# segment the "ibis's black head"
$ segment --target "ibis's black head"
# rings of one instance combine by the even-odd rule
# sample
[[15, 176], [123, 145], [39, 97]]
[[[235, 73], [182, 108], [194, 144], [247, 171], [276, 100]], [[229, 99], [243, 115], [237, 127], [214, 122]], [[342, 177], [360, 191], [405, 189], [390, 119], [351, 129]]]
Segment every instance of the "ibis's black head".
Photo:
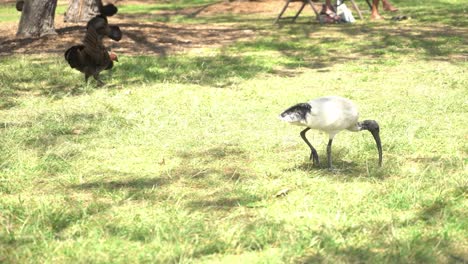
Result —
[[287, 109], [282, 113], [280, 115], [280, 119], [287, 122], [292, 123], [302, 123], [306, 122], [306, 118], [308, 113], [310, 113], [311, 109], [311, 105], [306, 103], [300, 103], [298, 104], [293, 106]]
[[362, 129], [367, 130], [372, 132], [373, 131], [379, 132], [380, 130], [378, 123], [374, 120], [365, 120], [361, 122], [360, 121], [360, 125]]
[[382, 166], [382, 149], [380, 135], [379, 136], [380, 129], [378, 123], [374, 120], [366, 120], [364, 121], [359, 123], [361, 130], [366, 130], [370, 131], [374, 138], [377, 146], [379, 157], [379, 166]]

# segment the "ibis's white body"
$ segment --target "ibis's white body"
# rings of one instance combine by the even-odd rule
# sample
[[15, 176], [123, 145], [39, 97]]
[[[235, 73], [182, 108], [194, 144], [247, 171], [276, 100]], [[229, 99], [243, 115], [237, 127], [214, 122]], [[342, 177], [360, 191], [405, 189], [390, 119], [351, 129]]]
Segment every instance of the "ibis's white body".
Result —
[[317, 166], [319, 163], [319, 158], [316, 150], [310, 143], [306, 137], [306, 132], [311, 129], [323, 131], [329, 134], [329, 141], [327, 147], [327, 153], [328, 167], [332, 168], [331, 151], [332, 142], [335, 135], [342, 130], [358, 131], [367, 130], [372, 134], [376, 142], [379, 155], [379, 167], [382, 163], [382, 151], [381, 142], [379, 134], [380, 128], [378, 124], [375, 120], [366, 120], [358, 122], [359, 115], [357, 108], [351, 100], [336, 96], [319, 97], [306, 103], [300, 103], [290, 107], [280, 114], [280, 119], [292, 124], [307, 127], [300, 134], [302, 138], [311, 150], [311, 154], [310, 158]]
[[353, 131], [358, 131], [359, 129], [357, 124], [359, 115], [358, 110], [354, 103], [348, 99], [336, 96], [329, 96], [325, 97], [321, 97], [307, 102], [311, 107], [310, 112], [306, 114], [305, 119], [293, 118], [287, 115], [281, 119], [294, 125], [305, 126], [314, 129], [320, 130], [328, 133], [330, 138], [332, 138], [340, 131], [345, 129]]

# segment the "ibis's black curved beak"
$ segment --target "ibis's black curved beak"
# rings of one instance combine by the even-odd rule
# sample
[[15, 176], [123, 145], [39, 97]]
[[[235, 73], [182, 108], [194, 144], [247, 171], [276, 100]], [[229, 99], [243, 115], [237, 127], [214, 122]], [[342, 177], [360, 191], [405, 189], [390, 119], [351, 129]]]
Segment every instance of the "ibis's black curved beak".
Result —
[[379, 129], [370, 131], [372, 134], [375, 140], [377, 146], [379, 157], [379, 165], [381, 168], [382, 164], [383, 157], [382, 150], [381, 141], [379, 133]]
[[380, 132], [380, 128], [378, 124], [375, 120], [366, 120], [360, 123], [361, 129], [364, 129], [370, 131], [374, 138], [377, 146], [379, 157], [379, 166], [382, 166], [382, 162], [383, 158], [382, 150], [381, 141], [379, 133]]

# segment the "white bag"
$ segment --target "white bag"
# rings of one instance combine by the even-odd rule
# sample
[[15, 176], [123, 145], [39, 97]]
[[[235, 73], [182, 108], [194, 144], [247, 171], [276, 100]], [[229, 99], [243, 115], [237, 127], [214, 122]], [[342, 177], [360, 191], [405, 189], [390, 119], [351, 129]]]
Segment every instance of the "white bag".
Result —
[[338, 0], [337, 14], [341, 17], [343, 22], [348, 23], [353, 23], [355, 22], [355, 18], [353, 16], [351, 12], [344, 3], [342, 5], [340, 0], [339, 2]]

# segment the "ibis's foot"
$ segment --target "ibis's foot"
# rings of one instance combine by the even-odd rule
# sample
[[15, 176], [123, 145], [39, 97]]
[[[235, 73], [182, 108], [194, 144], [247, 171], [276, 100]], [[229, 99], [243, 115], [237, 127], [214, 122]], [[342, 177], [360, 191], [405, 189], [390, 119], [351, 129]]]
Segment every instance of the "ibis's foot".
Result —
[[309, 160], [312, 160], [313, 161], [313, 165], [319, 167], [320, 165], [319, 158], [317, 152], [312, 151], [310, 156]]
[[318, 159], [317, 160], [313, 160], [313, 165], [317, 167], [320, 167], [320, 163]]

